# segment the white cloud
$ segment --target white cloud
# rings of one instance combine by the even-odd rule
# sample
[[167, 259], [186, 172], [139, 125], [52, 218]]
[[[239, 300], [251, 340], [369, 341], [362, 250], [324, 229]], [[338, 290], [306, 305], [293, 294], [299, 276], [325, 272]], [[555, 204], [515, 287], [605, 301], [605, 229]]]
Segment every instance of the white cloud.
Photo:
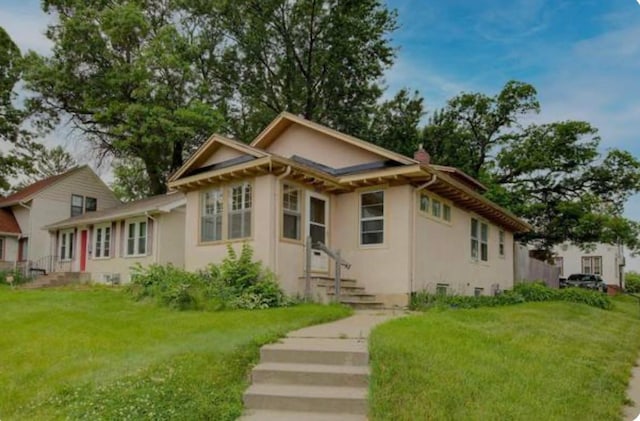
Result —
[[6, 30], [13, 40], [19, 47], [23, 53], [29, 50], [33, 50], [41, 54], [46, 54], [50, 52], [52, 44], [45, 36], [44, 33], [49, 22], [48, 16], [37, 7], [26, 7], [19, 10], [0, 9], [0, 25]]

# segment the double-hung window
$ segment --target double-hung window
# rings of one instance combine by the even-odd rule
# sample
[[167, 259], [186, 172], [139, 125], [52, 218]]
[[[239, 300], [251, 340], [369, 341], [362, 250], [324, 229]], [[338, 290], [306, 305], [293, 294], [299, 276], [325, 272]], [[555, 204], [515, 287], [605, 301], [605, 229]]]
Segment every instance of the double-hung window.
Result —
[[215, 189], [201, 193], [201, 202], [202, 206], [201, 213], [201, 229], [200, 242], [217, 241], [222, 240], [223, 197], [223, 193], [221, 189]]
[[106, 258], [110, 257], [111, 232], [111, 228], [110, 224], [105, 226], [97, 226], [94, 230], [94, 258]]
[[361, 194], [360, 231], [361, 239], [360, 241], [361, 245], [384, 244], [384, 191], [375, 191]]
[[229, 193], [230, 193], [229, 228], [229, 233], [228, 238], [233, 239], [251, 237], [251, 220], [252, 198], [252, 189], [250, 183], [246, 182], [245, 183], [231, 187]]
[[78, 195], [72, 194], [71, 199], [71, 217], [82, 215], [84, 210], [84, 197], [80, 195]]
[[477, 219], [471, 218], [471, 230], [470, 234], [471, 242], [470, 240], [471, 252], [471, 258], [474, 260], [478, 260], [479, 254], [479, 223]]
[[582, 258], [582, 273], [587, 274], [602, 275], [602, 256], [586, 256]]
[[296, 240], [300, 240], [300, 228], [301, 214], [300, 197], [301, 199], [300, 189], [284, 184], [283, 189], [282, 203], [283, 209], [283, 230], [282, 234], [284, 238]]
[[480, 249], [480, 256], [482, 261], [488, 261], [488, 225], [485, 223], [480, 223], [480, 229], [481, 235], [480, 242], [481, 240]]
[[72, 260], [73, 256], [74, 238], [74, 233], [72, 229], [68, 231], [64, 231], [60, 233], [60, 260], [64, 261], [68, 261]]
[[127, 222], [127, 241], [126, 256], [138, 256], [145, 255], [147, 250], [147, 222], [144, 220], [141, 221]]

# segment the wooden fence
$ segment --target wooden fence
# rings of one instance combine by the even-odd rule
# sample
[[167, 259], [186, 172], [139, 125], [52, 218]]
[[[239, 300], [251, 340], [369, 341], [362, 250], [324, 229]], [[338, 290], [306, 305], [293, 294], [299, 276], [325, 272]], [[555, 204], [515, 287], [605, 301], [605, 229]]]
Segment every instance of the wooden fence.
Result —
[[537, 259], [530, 257], [528, 247], [518, 244], [514, 244], [514, 278], [515, 282], [527, 282], [544, 281], [547, 286], [554, 288], [559, 288], [560, 268]]

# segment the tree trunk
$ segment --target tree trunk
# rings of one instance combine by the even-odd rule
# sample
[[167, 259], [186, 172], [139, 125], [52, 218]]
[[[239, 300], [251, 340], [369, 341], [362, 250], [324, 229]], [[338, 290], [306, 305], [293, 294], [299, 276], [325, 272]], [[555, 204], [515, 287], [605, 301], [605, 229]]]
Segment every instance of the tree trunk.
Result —
[[144, 159], [145, 167], [147, 174], [149, 178], [150, 186], [150, 190], [152, 195], [156, 195], [165, 194], [167, 190], [166, 181], [163, 176], [162, 172], [159, 167], [157, 162], [153, 162], [153, 159]]

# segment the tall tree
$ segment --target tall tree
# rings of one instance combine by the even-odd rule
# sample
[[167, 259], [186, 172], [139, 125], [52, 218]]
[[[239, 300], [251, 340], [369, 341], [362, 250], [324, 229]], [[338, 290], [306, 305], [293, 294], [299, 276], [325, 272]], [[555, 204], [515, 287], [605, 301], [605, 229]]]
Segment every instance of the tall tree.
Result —
[[238, 124], [231, 127], [236, 136], [243, 139], [251, 139], [280, 111], [287, 111], [357, 136], [365, 135], [374, 109], [382, 93], [380, 79], [393, 62], [395, 52], [390, 43], [389, 35], [396, 27], [396, 13], [379, 0], [295, 0], [221, 0], [218, 7], [210, 7], [210, 23], [216, 27], [220, 25], [230, 44], [229, 53], [231, 74], [226, 79], [237, 95], [232, 111]]
[[519, 118], [526, 114], [539, 111], [539, 104], [536, 91], [532, 85], [510, 80], [497, 95], [491, 97], [481, 93], [463, 93], [451, 99], [443, 109], [434, 114], [423, 134], [426, 148], [439, 163], [459, 167], [472, 176], [478, 178], [487, 164], [491, 162], [495, 151], [510, 141], [513, 132], [519, 128]]
[[151, 192], [156, 194], [165, 192], [167, 175], [182, 165], [185, 154], [199, 144], [221, 125], [221, 118], [210, 101], [212, 92], [203, 92], [202, 75], [193, 63], [192, 29], [184, 19], [177, 1], [155, 0], [44, 0], [43, 7], [56, 21], [48, 27], [46, 35], [54, 44], [51, 57], [42, 57], [32, 52], [28, 55], [25, 75], [26, 87], [36, 93], [33, 102], [67, 120], [105, 155], [141, 159], [148, 177]]
[[402, 89], [392, 98], [383, 102], [374, 110], [365, 139], [386, 148], [411, 157], [421, 142], [420, 124], [424, 113], [423, 99], [417, 91], [410, 94], [408, 90]]
[[[21, 71], [21, 53], [19, 49], [4, 29], [0, 26], [0, 145], [9, 150], [22, 140], [20, 126], [25, 116], [25, 112], [15, 107], [14, 102], [16, 98], [15, 86], [20, 79]], [[7, 191], [10, 187], [11, 179], [28, 167], [28, 163], [11, 153], [3, 154], [0, 150], [0, 191]]]
[[77, 166], [77, 161], [61, 146], [57, 146], [50, 148], [38, 143], [32, 143], [15, 148], [13, 153], [20, 158], [31, 163], [29, 167], [22, 171], [25, 178], [23, 185], [32, 183], [45, 178], [61, 174]]
[[640, 162], [627, 152], [614, 149], [604, 154], [599, 153], [600, 139], [597, 130], [587, 122], [569, 121], [523, 125], [520, 118], [527, 113], [540, 111], [534, 87], [520, 82], [509, 82], [498, 95], [491, 97], [478, 93], [464, 93], [450, 100], [445, 108], [435, 113], [424, 130], [425, 142], [434, 162], [456, 166], [481, 179], [489, 188], [487, 196], [530, 222], [535, 230], [519, 238], [523, 241], [532, 242], [542, 250], [550, 251], [554, 245], [566, 241], [585, 246], [597, 242], [614, 243], [620, 241], [635, 250], [639, 249], [640, 225], [622, 216], [624, 204], [630, 195], [640, 191]]
[[138, 159], [128, 158], [130, 159], [119, 160], [113, 163], [112, 167], [113, 169], [114, 180], [111, 187], [118, 199], [125, 202], [141, 199], [153, 195], [150, 190], [148, 176], [145, 170], [144, 163]]

